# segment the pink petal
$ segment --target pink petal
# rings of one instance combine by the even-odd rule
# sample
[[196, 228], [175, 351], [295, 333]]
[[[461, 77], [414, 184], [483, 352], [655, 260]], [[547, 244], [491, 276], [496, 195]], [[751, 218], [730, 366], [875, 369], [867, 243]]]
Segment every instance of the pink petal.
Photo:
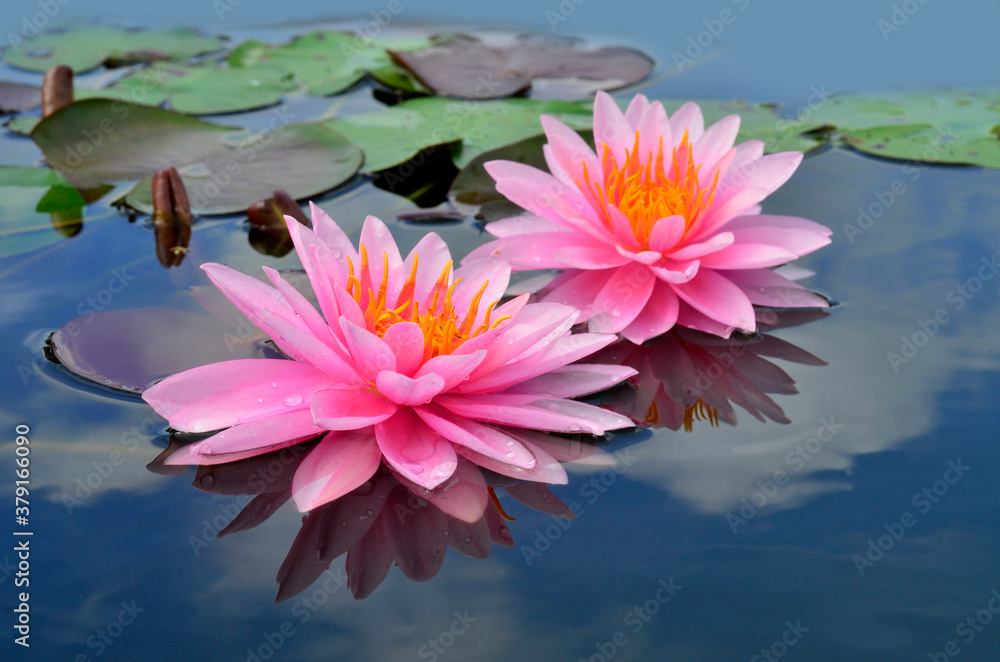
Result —
[[284, 299], [289, 305], [297, 316], [303, 321], [310, 332], [318, 339], [335, 349], [339, 349], [339, 344], [336, 340], [330, 327], [303, 294], [285, 280], [277, 270], [264, 265], [263, 270]]
[[416, 413], [430, 428], [450, 441], [507, 464], [527, 469], [534, 467], [536, 462], [534, 456], [519, 442], [497, 429], [460, 416], [456, 416], [443, 407], [432, 405], [415, 408]]
[[714, 171], [718, 161], [732, 149], [740, 127], [740, 115], [729, 115], [710, 126], [693, 146], [693, 154], [695, 163], [702, 164], [704, 170]]
[[697, 275], [700, 264], [699, 260], [681, 261], [665, 258], [657, 264], [649, 266], [650, 271], [660, 280], [667, 283], [684, 283], [689, 281]]
[[[443, 270], [452, 259], [447, 244], [435, 233], [428, 233], [419, 241], [403, 263], [402, 272], [407, 278], [411, 273], [415, 261], [418, 266], [415, 278], [413, 300], [419, 303], [425, 302]], [[398, 305], [406, 302], [397, 300]]]
[[331, 255], [342, 268], [346, 263], [346, 259], [350, 258], [356, 266], [360, 264], [360, 258], [351, 241], [343, 231], [322, 208], [310, 202], [310, 214], [312, 221], [312, 227], [317, 236], [325, 243], [330, 250]]
[[654, 160], [660, 152], [662, 138], [662, 155], [669, 161], [673, 146], [673, 139], [667, 114], [661, 103], [657, 102], [649, 106], [644, 112], [640, 121], [631, 123], [638, 128], [639, 138], [639, 156], [645, 163]]
[[347, 346], [361, 376], [369, 382], [374, 382], [378, 374], [384, 370], [396, 371], [397, 367], [395, 355], [389, 345], [375, 334], [343, 318], [341, 319], [341, 327], [344, 333]]
[[515, 385], [504, 392], [515, 394], [532, 394], [537, 396], [546, 395], [561, 398], [571, 398], [586, 395], [607, 389], [637, 373], [633, 368], [625, 366], [575, 363], [551, 371], [547, 373]]
[[418, 378], [411, 378], [393, 371], [386, 370], [379, 373], [375, 382], [377, 390], [386, 398], [400, 406], [414, 406], [428, 403], [445, 388], [445, 382], [440, 376], [433, 374], [428, 374]]
[[455, 472], [447, 481], [433, 490], [426, 490], [401, 477], [401, 481], [410, 491], [429, 502], [447, 515], [467, 523], [473, 523], [482, 519], [485, 507], [489, 504], [489, 497], [481, 471], [472, 463], [459, 457]]
[[429, 427], [409, 408], [400, 408], [395, 415], [375, 426], [376, 437], [380, 448], [388, 463], [403, 476], [426, 489], [432, 489], [444, 482], [453, 474], [457, 465], [457, 458], [451, 443]]
[[457, 415], [476, 420], [532, 429], [559, 432], [585, 432], [600, 435], [606, 430], [632, 426], [631, 421], [617, 414], [589, 405], [570, 400], [550, 398], [538, 398], [534, 395], [484, 394], [485, 395], [441, 396], [435, 401]]
[[462, 445], [455, 445], [455, 450], [459, 455], [482, 467], [503, 475], [523, 480], [529, 480], [542, 482], [550, 484], [566, 484], [569, 479], [563, 466], [542, 450], [518, 437], [523, 444], [536, 457], [536, 465], [531, 469], [525, 469], [502, 462], [481, 454]]
[[[384, 259], [388, 261], [389, 274], [397, 274], [401, 272], [403, 263], [396, 244], [389, 230], [381, 220], [373, 216], [368, 216], [363, 225], [359, 244], [364, 246], [368, 255], [368, 271], [371, 278], [372, 286], [377, 288], [383, 282], [384, 268]], [[389, 290], [392, 295], [386, 298], [390, 301], [394, 300], [402, 284], [399, 280], [390, 278], [389, 283]], [[355, 263], [356, 274], [361, 266]]]
[[626, 327], [622, 331], [622, 335], [633, 343], [640, 344], [651, 338], [661, 335], [671, 329], [676, 324], [679, 308], [679, 299], [670, 285], [658, 280], [646, 305], [641, 313]]
[[590, 146], [574, 131], [558, 120], [548, 115], [542, 115], [540, 119], [548, 141], [547, 145], [543, 146], [543, 152], [548, 166], [552, 174], [563, 183], [574, 187], [578, 181], [583, 182], [583, 164], [586, 163], [588, 176], [592, 178], [598, 175], [600, 166], [597, 158]]
[[305, 459], [296, 471], [292, 482], [293, 499], [300, 512], [305, 512], [346, 495], [369, 480], [375, 473], [381, 462], [381, 454], [371, 429], [327, 434]]
[[452, 298], [453, 307], [463, 322], [467, 311], [469, 311], [471, 302], [486, 281], [486, 286], [480, 299], [475, 320], [472, 329], [477, 329], [484, 320], [486, 311], [491, 303], [499, 301], [503, 296], [510, 280], [511, 265], [504, 261], [493, 258], [482, 258], [465, 264], [454, 272], [454, 280], [462, 280], [455, 287]]
[[[358, 542], [347, 551], [346, 562], [346, 571], [348, 575], [348, 586], [355, 599], [360, 600], [367, 597], [385, 580], [394, 563], [393, 553], [389, 546], [382, 521], [377, 521]], [[383, 514], [380, 519], [389, 517]]]
[[[640, 94], [636, 94], [630, 102], [625, 112], [625, 118], [628, 123], [633, 126], [639, 126], [639, 122], [651, 106], [647, 96]], [[658, 105], [659, 101], [651, 105], [652, 106]], [[663, 104], [659, 104], [661, 108]]]
[[464, 381], [483, 361], [487, 355], [487, 350], [479, 350], [470, 354], [461, 354], [441, 355], [433, 357], [423, 364], [413, 377], [420, 378], [430, 375], [437, 376], [444, 380], [443, 391], [448, 391]]
[[286, 402], [290, 398], [299, 398], [299, 402], [308, 402], [318, 390], [327, 388], [335, 383], [326, 374], [310, 365], [294, 361], [275, 359], [242, 359], [198, 367], [166, 378], [145, 391], [142, 397], [176, 429], [191, 432], [206, 432], [285, 413], [290, 409]]
[[758, 270], [734, 271], [727, 273], [727, 278], [740, 288], [753, 304], [790, 308], [827, 308], [829, 304], [827, 300], [796, 283], [768, 269], [756, 269]]
[[696, 259], [713, 253], [727, 246], [731, 245], [734, 241], [734, 237], [732, 233], [728, 232], [721, 232], [700, 243], [688, 243], [682, 248], [671, 252], [669, 256], [672, 260], [685, 261]]
[[476, 393], [484, 393], [500, 390], [576, 361], [597, 351], [615, 340], [615, 336], [608, 334], [579, 333], [559, 338], [553, 341], [543, 349], [531, 355], [528, 359], [504, 365], [477, 379], [466, 382], [453, 390], [457, 392]]
[[334, 296], [335, 286], [345, 284], [346, 272], [323, 240], [312, 231], [293, 219], [286, 219], [287, 226], [298, 256], [314, 290], [322, 312], [328, 323], [335, 324], [340, 315], [339, 307]]
[[766, 244], [740, 243], [731, 245], [701, 259], [702, 267], [722, 270], [745, 269], [752, 269], [777, 266], [795, 259], [799, 255], [783, 248]]
[[[299, 440], [326, 431], [314, 425], [309, 407], [307, 407], [256, 421], [235, 425], [204, 440], [185, 447], [194, 455], [211, 456], [206, 459], [222, 462], [232, 461], [232, 457], [225, 457], [229, 454], [252, 450], [259, 454], [273, 450], [273, 446], [292, 440]], [[196, 462], [200, 464], [213, 464], [217, 462]]]
[[755, 317], [751, 303], [742, 290], [725, 277], [709, 269], [700, 269], [696, 277], [687, 283], [671, 285], [677, 295], [695, 309], [722, 324], [751, 332], [756, 328]]
[[683, 236], [685, 229], [685, 221], [683, 216], [679, 215], [675, 215], [657, 220], [650, 235], [649, 246], [650, 249], [661, 253], [667, 253], [673, 249]]
[[541, 301], [564, 304], [579, 309], [581, 321], [589, 317], [594, 300], [614, 271], [606, 268], [605, 270], [584, 270], [567, 272], [566, 277], [561, 280], [554, 289], [544, 294]]
[[577, 517], [564, 502], [557, 498], [545, 484], [536, 482], [525, 482], [506, 487], [505, 491], [516, 500], [536, 511], [558, 517], [573, 519]]
[[629, 325], [642, 310], [648, 300], [657, 279], [645, 265], [633, 263], [615, 271], [598, 294], [591, 309], [588, 328], [592, 333], [616, 333]]
[[[573, 233], [570, 228], [537, 216], [528, 214], [525, 214], [491, 222], [485, 226], [486, 231], [495, 237], [501, 238], [523, 234], [544, 233], [552, 232]], [[464, 262], [470, 258], [462, 258]]]
[[425, 343], [423, 332], [418, 324], [411, 322], [397, 322], [388, 328], [383, 336], [382, 340], [391, 349], [396, 361], [396, 370], [403, 375], [412, 376], [415, 371], [420, 368], [423, 358]]
[[314, 424], [327, 430], [355, 430], [384, 421], [396, 412], [397, 405], [378, 394], [366, 389], [327, 389], [318, 392], [313, 396], [311, 408]]
[[626, 149], [632, 146], [635, 134], [635, 129], [627, 120], [612, 97], [604, 91], [598, 91], [595, 98], [593, 116], [594, 139], [598, 158], [602, 157], [605, 144], [610, 150], [612, 155], [619, 164], [624, 163], [626, 156]]
[[426, 581], [435, 576], [443, 564], [448, 540], [444, 534], [448, 528], [448, 517], [433, 505], [427, 504], [416, 509], [412, 505], [412, 494], [407, 490], [399, 486], [390, 496], [386, 512], [401, 512], [407, 514], [408, 521], [383, 516], [382, 521], [387, 545], [402, 573], [408, 578], [414, 581]]
[[677, 110], [669, 120], [672, 134], [673, 134], [675, 143], [680, 143], [682, 135], [687, 131], [689, 142], [694, 143], [699, 140], [704, 132], [704, 121], [702, 113], [699, 106], [693, 102], [687, 102]]
[[689, 305], [681, 300], [678, 314], [677, 325], [693, 329], [718, 336], [722, 338], [729, 338], [735, 327], [731, 325], [724, 324], [708, 316]]

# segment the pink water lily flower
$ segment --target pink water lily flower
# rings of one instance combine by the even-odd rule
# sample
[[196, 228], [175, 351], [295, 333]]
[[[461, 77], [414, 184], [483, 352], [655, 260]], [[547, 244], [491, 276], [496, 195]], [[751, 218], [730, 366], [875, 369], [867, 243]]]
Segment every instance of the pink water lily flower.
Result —
[[734, 330], [755, 331], [753, 304], [786, 307], [826, 307], [827, 301], [770, 270], [830, 243], [830, 229], [804, 218], [761, 214], [759, 203], [792, 175], [803, 155], [794, 151], [763, 156], [763, 141], [749, 140], [733, 147], [741, 121], [738, 115], [727, 116], [706, 129], [700, 107], [688, 102], [669, 118], [661, 103], [636, 96], [623, 114], [609, 94], [598, 92], [594, 109], [595, 152], [577, 133], [549, 115], [541, 118], [548, 142], [543, 151], [550, 173], [508, 160], [485, 163], [498, 191], [531, 214], [489, 223], [486, 230], [498, 238], [470, 254], [469, 261], [491, 254], [508, 261], [515, 270], [556, 268], [565, 270], [544, 290], [542, 301], [567, 303], [580, 309], [592, 332], [619, 333], [637, 343], [666, 332], [676, 324], [727, 337]]
[[449, 249], [437, 234], [427, 234], [406, 258], [402, 258], [388, 228], [378, 218], [368, 217], [362, 229], [359, 250], [323, 211], [312, 206], [314, 231], [286, 216], [293, 242], [319, 303], [320, 312], [275, 270], [264, 267], [272, 285], [217, 263], [202, 265], [215, 285], [291, 359], [238, 359], [195, 368], [169, 377], [145, 391], [143, 398], [177, 430], [198, 433], [223, 430], [178, 452], [167, 461], [174, 464], [218, 464], [271, 451], [326, 433], [295, 473], [292, 493], [302, 512], [342, 496], [370, 479], [383, 460], [400, 476], [430, 490], [452, 478], [460, 456], [496, 472], [524, 479], [555, 483], [566, 482], [565, 470], [535, 439], [538, 431], [602, 433], [633, 425], [627, 417], [570, 398], [602, 390], [634, 374], [631, 368], [603, 365], [568, 365], [611, 343], [615, 336], [604, 334], [569, 334], [579, 311], [559, 303], [527, 304], [526, 295], [500, 304], [510, 276], [510, 265], [494, 258], [477, 259], [453, 271]]

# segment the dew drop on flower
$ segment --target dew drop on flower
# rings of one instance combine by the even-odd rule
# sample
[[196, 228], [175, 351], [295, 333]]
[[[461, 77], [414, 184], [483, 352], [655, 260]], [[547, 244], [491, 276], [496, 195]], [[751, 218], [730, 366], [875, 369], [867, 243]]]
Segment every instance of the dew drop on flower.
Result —
[[201, 478], [200, 482], [201, 486], [205, 489], [211, 489], [214, 484], [214, 475], [208, 474]]
[[346, 520], [342, 520], [340, 524], [341, 524], [342, 528], [346, 528], [348, 527], [348, 523]]
[[442, 534], [444, 537], [448, 537], [450, 535], [449, 532], [450, 531], [444, 530], [443, 529]]
[[261, 397], [259, 397], [256, 399], [258, 403], [263, 403], [263, 398]]
[[506, 457], [511, 458], [511, 459], [516, 458], [516, 453], [513, 451], [509, 451], [506, 453]]
[[365, 511], [365, 513], [367, 517], [372, 517], [374, 516], [374, 512], [371, 510], [369, 509]]
[[472, 540], [471, 537], [465, 537], [463, 541], [466, 544], [471, 544]]
[[194, 450], [200, 454], [211, 454], [213, 451], [212, 447], [206, 443], [202, 443], [197, 446]]
[[293, 394], [286, 397], [284, 401], [284, 405], [291, 407], [300, 405], [303, 401], [302, 396], [297, 394]]

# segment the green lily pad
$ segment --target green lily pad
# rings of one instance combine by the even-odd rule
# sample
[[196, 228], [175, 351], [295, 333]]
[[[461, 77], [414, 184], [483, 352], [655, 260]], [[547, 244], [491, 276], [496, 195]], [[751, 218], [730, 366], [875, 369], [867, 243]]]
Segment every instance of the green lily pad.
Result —
[[[820, 121], [799, 121], [783, 119], [775, 113], [774, 106], [767, 104], [756, 104], [740, 100], [721, 101], [717, 100], [696, 100], [701, 109], [707, 126], [729, 115], [740, 114], [741, 120], [737, 143], [752, 139], [758, 139], [764, 141], [766, 153], [790, 151], [810, 152], [825, 143], [825, 137], [818, 135], [802, 135], [823, 128], [824, 123]], [[668, 114], [672, 114], [684, 104], [687, 100], [660, 100]], [[629, 100], [619, 100], [619, 105], [626, 108]]]
[[2, 165], [0, 169], [0, 186], [21, 186], [32, 187], [55, 186], [70, 186], [68, 181], [56, 171], [45, 168], [14, 166]]
[[89, 26], [68, 31], [42, 35], [21, 44], [13, 45], [4, 51], [4, 60], [11, 65], [28, 70], [43, 72], [59, 64], [68, 65], [76, 74], [89, 71], [108, 61], [117, 64], [163, 60], [184, 60], [195, 55], [217, 51], [223, 46], [220, 38], [206, 36], [186, 27], [161, 28], [152, 30], [129, 30], [108, 26]]
[[247, 68], [255, 71], [268, 70], [292, 77], [307, 88], [309, 95], [324, 96], [339, 93], [358, 83], [368, 71], [381, 70], [384, 78], [389, 78], [387, 69], [395, 66], [385, 49], [389, 47], [401, 49], [418, 48], [427, 44], [426, 40], [416, 39], [385, 41], [363, 39], [356, 35], [342, 32], [318, 31], [298, 37], [289, 44], [274, 46], [255, 40], [242, 43], [229, 55], [228, 62], [232, 69]]
[[157, 106], [165, 100], [174, 111], [188, 114], [203, 115], [228, 113], [265, 107], [280, 103], [284, 94], [297, 88], [291, 76], [274, 69], [156, 64], [148, 68], [137, 71], [121, 79], [109, 88], [93, 91], [99, 95], [130, 100]]
[[479, 154], [541, 133], [540, 114], [551, 114], [574, 128], [587, 128], [592, 124], [591, 102], [545, 101], [526, 99], [508, 99], [478, 102], [431, 98], [418, 98], [381, 110], [323, 122], [361, 147], [365, 154], [365, 171], [383, 170], [410, 160], [426, 148], [437, 145], [456, 143], [452, 158], [458, 167], [463, 167]]
[[1000, 169], [1000, 138], [996, 135], [1000, 124], [1000, 88], [977, 91], [915, 91], [892, 95], [840, 95], [832, 97], [813, 114], [813, 119], [835, 127], [847, 144], [860, 151], [882, 157], [902, 160], [975, 165]]
[[360, 150], [332, 130], [319, 125], [292, 124], [254, 136], [236, 127], [222, 126], [160, 108], [126, 104], [119, 100], [89, 99], [72, 103], [41, 121], [32, 134], [50, 165], [80, 189], [111, 181], [142, 180], [125, 200], [140, 211], [151, 212], [151, 177], [156, 171], [176, 167], [182, 176], [194, 214], [215, 214], [242, 211], [258, 200], [269, 197], [275, 189], [283, 189], [297, 199], [309, 197], [339, 185], [355, 174], [362, 161]]
[[5, 128], [12, 133], [25, 136], [29, 136], [31, 132], [40, 121], [41, 117], [30, 115], [24, 115], [12, 119], [4, 124]]

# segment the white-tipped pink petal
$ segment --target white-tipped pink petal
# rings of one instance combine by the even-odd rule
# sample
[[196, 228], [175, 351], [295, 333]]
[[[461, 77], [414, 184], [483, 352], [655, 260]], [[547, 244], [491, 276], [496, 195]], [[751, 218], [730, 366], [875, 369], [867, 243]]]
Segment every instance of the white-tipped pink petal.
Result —
[[641, 344], [647, 340], [667, 332], [676, 324], [680, 305], [678, 297], [671, 286], [663, 281], [657, 281], [646, 306], [640, 314], [627, 326], [621, 332], [624, 337], [634, 343]]
[[704, 132], [704, 120], [702, 112], [699, 106], [693, 102], [688, 102], [683, 105], [671, 116], [669, 121], [671, 130], [676, 142], [680, 142], [681, 138], [686, 131], [687, 133], [689, 142], [694, 143], [699, 140]]
[[589, 330], [596, 333], [617, 333], [633, 321], [646, 305], [657, 279], [645, 265], [633, 263], [619, 269], [608, 279], [594, 301], [589, 322]]

